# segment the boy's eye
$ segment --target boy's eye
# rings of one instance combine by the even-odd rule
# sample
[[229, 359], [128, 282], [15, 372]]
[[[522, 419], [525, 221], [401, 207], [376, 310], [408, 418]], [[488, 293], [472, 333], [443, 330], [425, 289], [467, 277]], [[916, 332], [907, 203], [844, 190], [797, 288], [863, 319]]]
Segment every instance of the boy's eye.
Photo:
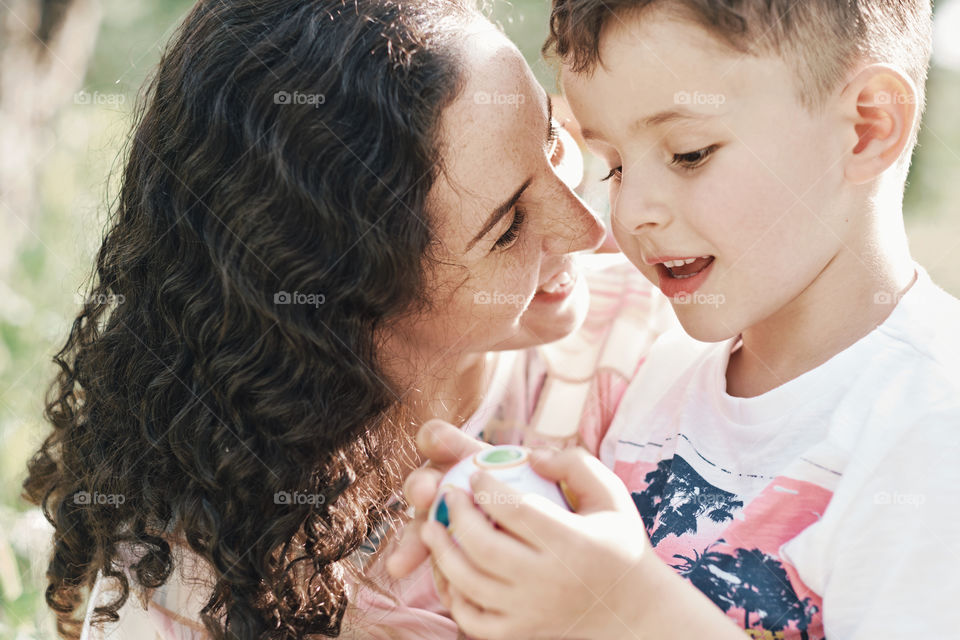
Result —
[[518, 238], [523, 224], [525, 220], [526, 215], [520, 208], [515, 208], [513, 221], [508, 229], [501, 237], [497, 239], [491, 252], [498, 249], [505, 249], [510, 247]]
[[609, 170], [610, 171], [605, 177], [601, 179], [601, 183], [607, 181], [613, 178], [620, 179], [622, 172], [622, 165]]
[[718, 149], [718, 145], [713, 145], [696, 151], [686, 153], [674, 154], [671, 164], [681, 168], [691, 170], [699, 167]]

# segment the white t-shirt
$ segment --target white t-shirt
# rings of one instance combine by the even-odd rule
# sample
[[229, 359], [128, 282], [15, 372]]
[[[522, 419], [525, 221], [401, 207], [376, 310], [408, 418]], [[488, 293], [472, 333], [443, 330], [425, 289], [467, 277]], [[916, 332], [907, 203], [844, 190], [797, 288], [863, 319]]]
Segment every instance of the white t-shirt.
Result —
[[844, 639], [960, 638], [960, 335], [960, 303], [937, 287], [919, 266], [917, 279], [885, 322], [866, 336], [820, 366], [759, 397], [739, 398], [726, 394], [725, 370], [735, 340], [712, 344], [696, 342], [677, 330], [660, 338], [626, 392], [600, 449], [601, 459], [623, 479], [634, 498], [657, 553], [756, 638]]

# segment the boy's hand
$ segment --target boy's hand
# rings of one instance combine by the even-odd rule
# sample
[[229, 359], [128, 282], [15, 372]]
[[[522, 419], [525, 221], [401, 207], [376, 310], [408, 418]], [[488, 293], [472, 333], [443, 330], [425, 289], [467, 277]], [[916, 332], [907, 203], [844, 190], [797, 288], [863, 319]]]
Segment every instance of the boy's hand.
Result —
[[[416, 443], [424, 459], [428, 459], [429, 465], [411, 472], [404, 483], [404, 494], [407, 500], [415, 509], [415, 518], [404, 526], [399, 546], [387, 560], [387, 571], [395, 578], [407, 576], [427, 558], [429, 551], [421, 540], [420, 531], [435, 498], [440, 481], [445, 474], [456, 462], [490, 445], [470, 437], [460, 429], [442, 420], [430, 420], [423, 424], [417, 432]], [[447, 600], [445, 593], [441, 593], [441, 600]]]
[[[573, 514], [538, 496], [524, 496], [482, 471], [474, 475], [472, 484], [481, 512], [464, 492], [454, 490], [447, 498], [451, 523], [450, 532], [437, 522], [422, 523], [421, 534], [439, 570], [450, 583], [445, 585], [454, 619], [467, 635], [482, 639], [556, 637], [597, 638], [636, 637], [645, 604], [656, 596], [651, 589], [666, 566], [655, 557], [637, 509], [619, 478], [581, 448], [560, 451], [538, 450], [531, 455], [532, 468], [547, 479], [564, 482], [579, 507]], [[488, 514], [503, 530], [498, 530], [483, 514]]]

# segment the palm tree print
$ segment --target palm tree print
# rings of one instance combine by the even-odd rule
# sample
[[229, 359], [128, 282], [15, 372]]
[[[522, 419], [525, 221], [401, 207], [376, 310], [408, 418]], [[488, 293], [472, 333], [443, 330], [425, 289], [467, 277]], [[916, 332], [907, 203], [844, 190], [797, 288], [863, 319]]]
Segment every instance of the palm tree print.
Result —
[[706, 517], [717, 524], [731, 520], [735, 511], [743, 508], [744, 503], [735, 494], [721, 490], [707, 482], [679, 455], [670, 459], [658, 461], [657, 468], [645, 475], [646, 488], [641, 492], [633, 492], [632, 496], [650, 537], [651, 542], [654, 547], [668, 535], [673, 534], [679, 537], [689, 533], [696, 534], [698, 518]]
[[[673, 568], [713, 601], [725, 613], [741, 620], [745, 630], [768, 637], [781, 638], [787, 637], [810, 640], [809, 628], [819, 610], [810, 598], [800, 599], [779, 559], [757, 548], [733, 548], [721, 537], [707, 546], [702, 553], [692, 549], [693, 557], [681, 554], [673, 555], [679, 562]], [[679, 537], [697, 534], [700, 518], [707, 518], [714, 523], [732, 522], [735, 513], [743, 510], [744, 503], [736, 494], [719, 489], [708, 482], [683, 458], [676, 455], [669, 459], [659, 461], [655, 469], [645, 475], [646, 489], [631, 493], [654, 547], [671, 534]]]
[[674, 556], [683, 562], [671, 566], [707, 596], [727, 614], [732, 608], [742, 610], [744, 629], [759, 628], [771, 632], [781, 632], [777, 637], [783, 637], [783, 631], [796, 630], [801, 640], [809, 640], [808, 628], [819, 608], [807, 598], [799, 600], [781, 563], [775, 558], [757, 549], [736, 548], [732, 555], [712, 550], [715, 545], [725, 542], [721, 539], [706, 549], [703, 554], [695, 552], [694, 558], [678, 555]]

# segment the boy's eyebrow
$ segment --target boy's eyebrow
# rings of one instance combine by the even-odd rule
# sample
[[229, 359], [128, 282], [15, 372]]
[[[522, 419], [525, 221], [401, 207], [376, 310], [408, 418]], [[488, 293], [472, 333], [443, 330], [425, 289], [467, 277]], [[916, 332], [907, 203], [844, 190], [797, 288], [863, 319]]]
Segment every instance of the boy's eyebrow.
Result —
[[681, 120], [705, 120], [713, 118], [720, 114], [709, 114], [696, 112], [686, 109], [680, 108], [678, 109], [670, 109], [662, 111], [638, 121], [634, 124], [634, 127], [646, 128], [658, 126]]
[[[711, 119], [721, 115], [720, 113], [712, 114], [696, 112], [681, 107], [677, 109], [668, 109], [635, 121], [631, 127], [632, 130], [650, 128], [679, 121], [702, 121]], [[587, 138], [602, 140], [603, 136], [585, 127], [582, 131], [582, 137]]]

